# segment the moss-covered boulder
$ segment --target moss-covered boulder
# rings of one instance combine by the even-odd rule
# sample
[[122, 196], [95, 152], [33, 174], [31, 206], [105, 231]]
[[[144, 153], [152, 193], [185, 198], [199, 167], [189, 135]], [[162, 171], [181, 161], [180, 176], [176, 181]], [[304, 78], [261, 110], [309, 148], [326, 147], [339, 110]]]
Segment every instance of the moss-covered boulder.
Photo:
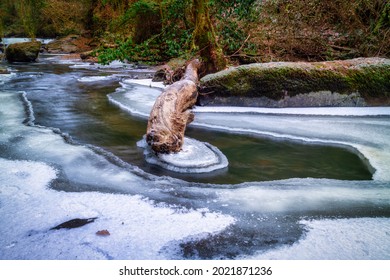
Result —
[[359, 58], [350, 60], [319, 62], [282, 62], [260, 63], [239, 66], [203, 77], [200, 82], [199, 105], [227, 105], [273, 107], [302, 107], [325, 106], [356, 106], [379, 105], [390, 105], [390, 59], [378, 58]]
[[10, 44], [6, 49], [5, 54], [6, 59], [10, 62], [35, 62], [38, 57], [40, 51], [41, 43], [42, 42], [36, 41], [32, 41], [30, 42], [26, 42]]

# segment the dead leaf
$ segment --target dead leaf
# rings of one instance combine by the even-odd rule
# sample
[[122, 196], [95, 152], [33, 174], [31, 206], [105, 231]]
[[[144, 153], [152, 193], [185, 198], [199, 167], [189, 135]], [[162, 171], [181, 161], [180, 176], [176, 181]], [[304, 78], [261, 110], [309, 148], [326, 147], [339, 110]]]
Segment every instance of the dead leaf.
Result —
[[101, 231], [97, 231], [96, 234], [96, 235], [101, 236], [109, 236], [110, 234], [111, 233], [107, 230], [99, 230]]

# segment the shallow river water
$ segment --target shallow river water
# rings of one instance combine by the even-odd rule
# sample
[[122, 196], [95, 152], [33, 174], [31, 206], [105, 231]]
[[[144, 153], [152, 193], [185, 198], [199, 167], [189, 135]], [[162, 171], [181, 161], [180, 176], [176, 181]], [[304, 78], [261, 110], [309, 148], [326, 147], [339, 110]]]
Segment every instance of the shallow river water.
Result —
[[[107, 67], [60, 60], [54, 57], [42, 57], [39, 63], [7, 65], [11, 74], [0, 75], [0, 215], [0, 259], [243, 259], [390, 259], [390, 108], [364, 108], [266, 109], [262, 108], [194, 107], [195, 120], [186, 131], [187, 136], [216, 146], [228, 158], [228, 167], [205, 173], [188, 174], [170, 171], [146, 162], [141, 148], [137, 144], [145, 134], [147, 118], [155, 99], [161, 92], [161, 88], [149, 86], [151, 81], [140, 79], [150, 75], [151, 71], [117, 63]], [[49, 230], [55, 226], [72, 218], [98, 218], [92, 223], [76, 229]], [[95, 232], [106, 229], [111, 233], [108, 237], [97, 236]]]

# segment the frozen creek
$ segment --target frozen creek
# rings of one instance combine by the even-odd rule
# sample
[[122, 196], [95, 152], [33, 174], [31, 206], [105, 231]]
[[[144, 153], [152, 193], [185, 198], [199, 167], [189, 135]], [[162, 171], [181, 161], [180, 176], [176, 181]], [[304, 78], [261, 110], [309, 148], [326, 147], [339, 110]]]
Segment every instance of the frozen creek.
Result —
[[[160, 89], [139, 84], [141, 80], [128, 80], [131, 71], [119, 65], [114, 68], [65, 63], [60, 65], [47, 58], [34, 65], [10, 65], [11, 75], [0, 76], [0, 239], [0, 259], [242, 259], [390, 259], [390, 108], [353, 108], [268, 110], [259, 108], [195, 108], [196, 120], [190, 127], [191, 139], [209, 133], [211, 138], [222, 134], [247, 140], [258, 139], [312, 146], [323, 145], [350, 150], [361, 159], [374, 175], [367, 179], [344, 179], [291, 175], [287, 178], [250, 180], [240, 183], [208, 183], [201, 180], [182, 180], [145, 163], [142, 151], [137, 150], [136, 142], [141, 141], [147, 115]], [[55, 226], [72, 218], [97, 218], [94, 222], [75, 229], [49, 230]], [[132, 134], [114, 149], [104, 126], [110, 126], [112, 137], [116, 139], [123, 137], [121, 122], [127, 123]], [[94, 233], [101, 230], [109, 230], [110, 236], [99, 236]], [[313, 164], [328, 155], [320, 153], [314, 157]], [[98, 104], [93, 101], [101, 96], [107, 101]], [[99, 106], [103, 105], [107, 108], [103, 113]], [[224, 178], [228, 174], [215, 174]]]

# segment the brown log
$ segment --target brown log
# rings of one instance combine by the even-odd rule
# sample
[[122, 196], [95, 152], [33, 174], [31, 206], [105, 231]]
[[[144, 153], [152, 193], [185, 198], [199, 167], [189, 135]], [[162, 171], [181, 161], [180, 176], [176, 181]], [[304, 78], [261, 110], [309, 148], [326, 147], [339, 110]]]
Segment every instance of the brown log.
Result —
[[151, 111], [147, 126], [146, 141], [156, 153], [168, 153], [181, 151], [184, 139], [184, 134], [187, 124], [193, 121], [194, 116], [190, 109], [195, 104], [198, 93], [197, 91], [198, 71], [200, 64], [199, 60], [195, 59], [188, 64], [183, 78], [169, 86], [157, 99]]

